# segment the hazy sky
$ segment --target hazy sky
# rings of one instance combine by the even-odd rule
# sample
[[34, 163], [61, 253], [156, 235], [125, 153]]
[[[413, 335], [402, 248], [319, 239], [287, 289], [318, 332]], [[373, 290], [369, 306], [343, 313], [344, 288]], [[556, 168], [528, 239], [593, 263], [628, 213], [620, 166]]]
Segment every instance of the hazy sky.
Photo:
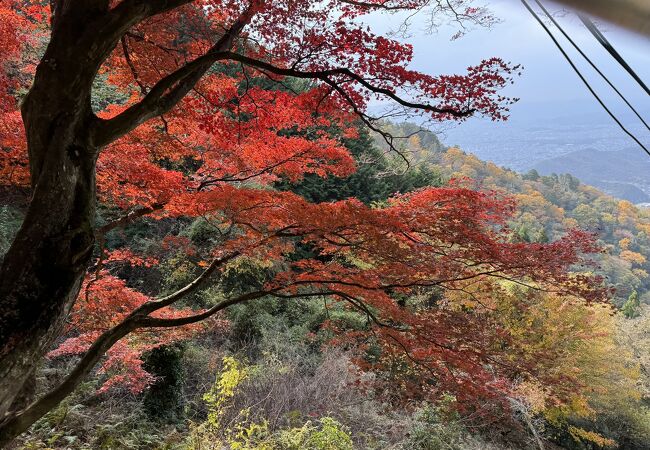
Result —
[[[414, 23], [408, 41], [414, 45], [415, 57], [412, 67], [431, 74], [463, 72], [466, 67], [488, 57], [496, 56], [524, 66], [524, 72], [506, 92], [522, 100], [512, 108], [512, 122], [520, 125], [524, 123], [551, 124], [560, 120], [564, 125], [587, 120], [607, 127], [609, 120], [543, 30], [518, 0], [491, 0], [488, 7], [503, 21], [489, 29], [475, 29], [455, 42], [449, 39], [454, 32], [452, 27], [441, 27], [434, 36], [424, 33], [424, 23]], [[595, 40], [573, 13], [556, 17], [561, 24], [639, 110], [650, 120], [650, 98], [609, 55]], [[599, 26], [606, 36], [646, 83], [650, 85], [650, 39], [599, 21]], [[566, 41], [560, 40], [564, 45], [600, 93], [609, 100], [612, 109], [622, 114], [644, 143], [650, 144], [650, 133], [627, 113], [623, 104], [610, 94], [610, 90], [586, 64]], [[449, 132], [455, 143], [462, 143], [463, 134], [478, 127], [501, 127], [486, 121], [480, 123], [473, 119], [473, 123], [462, 125]], [[396, 22], [396, 18], [383, 17], [374, 24], [386, 29]], [[552, 11], [561, 12], [561, 8], [545, 0], [545, 6]], [[612, 134], [622, 133], [612, 124]]]

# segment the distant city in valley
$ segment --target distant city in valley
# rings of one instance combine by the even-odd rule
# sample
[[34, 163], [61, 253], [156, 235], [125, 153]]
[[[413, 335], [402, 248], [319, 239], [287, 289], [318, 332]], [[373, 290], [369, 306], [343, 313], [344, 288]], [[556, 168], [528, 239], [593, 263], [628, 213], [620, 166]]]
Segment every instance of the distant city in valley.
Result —
[[[439, 132], [441, 141], [450, 146], [457, 146], [479, 158], [524, 173], [535, 168], [541, 175], [570, 173], [585, 183], [593, 185], [612, 195], [638, 204], [650, 202], [650, 157], [595, 105], [579, 105], [580, 115], [563, 115], [562, 111], [576, 111], [576, 104], [567, 109], [562, 105], [541, 104], [542, 105], [528, 105], [520, 110], [515, 109], [510, 120], [504, 124], [477, 119]], [[643, 142], [650, 145], [650, 134], [640, 122], [630, 115], [624, 115], [624, 124]], [[644, 117], [650, 117], [650, 111], [643, 111]]]

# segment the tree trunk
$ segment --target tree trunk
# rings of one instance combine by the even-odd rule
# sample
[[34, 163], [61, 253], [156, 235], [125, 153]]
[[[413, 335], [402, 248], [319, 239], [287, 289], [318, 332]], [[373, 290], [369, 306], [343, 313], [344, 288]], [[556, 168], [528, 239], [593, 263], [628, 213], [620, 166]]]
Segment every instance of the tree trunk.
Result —
[[[46, 51], [37, 68], [33, 84], [21, 107], [29, 156], [32, 197], [25, 219], [0, 268], [0, 448], [25, 430], [68, 395], [114, 342], [134, 329], [135, 321], [127, 321], [109, 331], [93, 345], [78, 368], [55, 390], [23, 409], [21, 405], [26, 384], [43, 356], [61, 333], [67, 317], [77, 297], [94, 245], [94, 220], [96, 204], [95, 167], [99, 150], [146, 120], [174, 106], [214, 61], [204, 55], [199, 64], [183, 66], [189, 71], [184, 77], [175, 78], [173, 73], [161, 81], [160, 96], [144, 102], [133, 120], [129, 115], [106, 132], [107, 121], [98, 120], [91, 108], [92, 84], [99, 69], [126, 31], [142, 20], [191, 2], [193, 0], [137, 0], [121, 2], [109, 10], [109, 0], [50, 0], [53, 13], [51, 37]], [[220, 51], [231, 46], [233, 39], [251, 17], [244, 15], [217, 43], [215, 49]], [[184, 74], [182, 67], [176, 73]]]
[[[0, 393], [0, 415], [5, 413], [40, 359], [58, 335], [78, 293], [81, 281], [92, 252], [93, 242], [93, 222], [95, 206], [95, 189], [94, 156], [87, 157], [92, 149], [80, 142], [79, 133], [70, 128], [77, 127], [77, 120], [69, 115], [57, 113], [54, 120], [37, 125], [36, 129], [52, 129], [52, 135], [41, 145], [30, 140], [30, 152], [44, 159], [38, 178], [33, 186], [33, 197], [23, 224], [4, 260], [0, 273], [0, 378], [2, 382]], [[25, 115], [26, 124], [31, 120], [30, 116], [43, 114], [28, 110]]]
[[93, 123], [97, 120], [91, 109], [91, 88], [96, 72], [110, 50], [110, 45], [89, 45], [90, 19], [99, 12], [81, 8], [58, 19], [46, 52], [37, 69], [33, 85], [22, 106], [31, 172], [32, 198], [25, 219], [0, 268], [0, 423], [8, 412], [40, 360], [60, 333], [78, 293], [94, 245], [95, 185], [95, 166], [97, 154], [92, 135]]

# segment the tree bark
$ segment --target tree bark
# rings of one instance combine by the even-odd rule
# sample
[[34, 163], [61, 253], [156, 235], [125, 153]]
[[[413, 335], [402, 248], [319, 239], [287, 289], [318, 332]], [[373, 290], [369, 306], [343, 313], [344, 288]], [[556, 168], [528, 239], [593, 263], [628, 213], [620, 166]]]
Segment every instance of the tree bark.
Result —
[[[21, 107], [29, 157], [32, 197], [25, 219], [0, 267], [0, 448], [26, 429], [69, 394], [91, 370], [107, 349], [137, 325], [134, 317], [108, 332], [92, 346], [78, 367], [58, 388], [23, 409], [21, 400], [30, 386], [26, 385], [42, 357], [61, 334], [67, 317], [77, 297], [94, 247], [96, 198], [95, 177], [96, 163], [99, 150], [146, 120], [173, 107], [211, 66], [212, 60], [196, 66], [188, 64], [189, 75], [167, 86], [162, 82], [159, 98], [142, 104], [140, 120], [124, 123], [122, 127], [110, 127], [114, 122], [98, 119], [91, 109], [92, 85], [99, 68], [128, 29], [145, 18], [160, 14], [194, 0], [124, 0], [109, 11], [109, 0], [54, 0], [51, 37], [45, 53], [36, 70], [33, 84]], [[251, 17], [246, 12], [217, 43], [216, 50], [230, 49], [234, 39]], [[174, 301], [173, 295], [167, 304], [167, 299], [147, 305], [148, 310], [138, 312], [144, 315]], [[199, 315], [188, 319], [191, 323], [203, 317]], [[191, 284], [188, 291], [197, 287]]]
[[91, 86], [100, 64], [111, 49], [110, 42], [93, 46], [88, 38], [93, 20], [101, 14], [96, 4], [89, 0], [83, 7], [57, 18], [50, 43], [37, 69], [32, 87], [25, 99], [21, 110], [24, 123], [30, 163], [32, 197], [25, 219], [0, 268], [0, 381], [0, 421], [6, 415], [40, 360], [61, 331], [67, 316], [77, 296], [94, 245], [95, 185], [95, 167], [97, 149], [93, 141], [93, 123], [97, 120], [91, 109]]

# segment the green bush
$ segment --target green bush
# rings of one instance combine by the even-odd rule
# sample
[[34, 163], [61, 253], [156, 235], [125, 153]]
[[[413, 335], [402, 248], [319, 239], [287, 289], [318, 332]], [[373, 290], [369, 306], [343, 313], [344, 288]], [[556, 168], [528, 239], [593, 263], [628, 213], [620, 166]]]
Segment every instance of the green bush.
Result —
[[500, 448], [483, 441], [480, 436], [470, 433], [463, 424], [459, 415], [453, 407], [454, 397], [444, 397], [437, 405], [428, 405], [421, 409], [414, 417], [415, 421], [409, 433], [409, 438], [401, 445], [404, 450], [486, 450], [490, 448]]
[[158, 347], [145, 355], [144, 369], [156, 377], [156, 381], [148, 388], [144, 395], [143, 402], [144, 409], [150, 418], [172, 423], [177, 422], [183, 418], [184, 401], [183, 392], [183, 381], [184, 377], [183, 358], [184, 349], [182, 344]]
[[302, 427], [285, 430], [281, 430], [274, 439], [277, 444], [277, 449], [288, 450], [352, 450], [353, 446], [351, 438], [347, 429], [334, 419], [330, 417], [324, 417], [319, 420], [318, 425], [314, 425], [311, 421], [306, 422]]
[[426, 406], [416, 417], [416, 423], [410, 434], [410, 438], [405, 447], [414, 450], [440, 450], [444, 449], [455, 450], [463, 450], [464, 439], [464, 429], [455, 421], [448, 422], [441, 420], [440, 413], [440, 409], [432, 406]]

